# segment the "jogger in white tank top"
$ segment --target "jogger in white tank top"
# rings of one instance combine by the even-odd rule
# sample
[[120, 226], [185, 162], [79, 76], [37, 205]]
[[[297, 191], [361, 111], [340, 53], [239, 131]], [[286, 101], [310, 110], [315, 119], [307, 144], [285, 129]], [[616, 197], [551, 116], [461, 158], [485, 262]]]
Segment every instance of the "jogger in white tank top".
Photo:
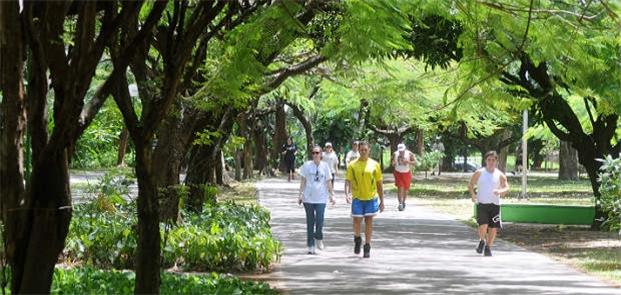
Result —
[[[497, 233], [497, 228], [501, 227], [500, 212], [500, 197], [506, 194], [509, 189], [507, 179], [503, 172], [496, 168], [497, 159], [497, 155], [495, 151], [490, 151], [485, 154], [486, 166], [476, 171], [469, 181], [468, 188], [473, 202], [477, 203], [477, 221], [479, 225], [478, 232], [480, 241], [476, 250], [478, 254], [484, 252], [484, 256], [491, 256], [491, 248]], [[477, 189], [477, 193], [474, 189], [476, 183]]]

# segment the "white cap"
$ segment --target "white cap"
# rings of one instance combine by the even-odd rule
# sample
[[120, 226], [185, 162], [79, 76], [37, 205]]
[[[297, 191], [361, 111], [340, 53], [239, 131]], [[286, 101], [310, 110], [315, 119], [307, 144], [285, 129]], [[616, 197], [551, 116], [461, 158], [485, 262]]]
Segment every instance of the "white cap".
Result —
[[402, 143], [400, 144], [398, 144], [397, 149], [399, 151], [404, 151], [406, 150], [406, 146]]
[[325, 145], [325, 147], [332, 147], [332, 144], [330, 142], [326, 142]]

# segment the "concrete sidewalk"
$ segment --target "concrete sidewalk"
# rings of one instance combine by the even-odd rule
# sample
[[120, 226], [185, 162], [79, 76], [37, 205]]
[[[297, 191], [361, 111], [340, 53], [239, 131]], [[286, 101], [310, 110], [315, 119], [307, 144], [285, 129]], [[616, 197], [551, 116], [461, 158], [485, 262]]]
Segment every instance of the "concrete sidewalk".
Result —
[[257, 184], [260, 203], [272, 212], [272, 231], [284, 243], [285, 251], [280, 263], [270, 275], [287, 294], [543, 294], [621, 294], [621, 289], [613, 287], [597, 279], [590, 277], [539, 254], [531, 252], [508, 242], [498, 240], [493, 249], [494, 257], [483, 257], [474, 251], [477, 241], [475, 231], [448, 216], [410, 205], [402, 212], [397, 211], [396, 197], [392, 195], [386, 197], [386, 210], [376, 218], [370, 259], [362, 259], [360, 255], [353, 254], [353, 238], [348, 205], [344, 200], [342, 179], [336, 182], [337, 206], [327, 208], [324, 231], [325, 249], [316, 255], [307, 255], [305, 216], [304, 209], [296, 204], [299, 183], [278, 179], [267, 179]]

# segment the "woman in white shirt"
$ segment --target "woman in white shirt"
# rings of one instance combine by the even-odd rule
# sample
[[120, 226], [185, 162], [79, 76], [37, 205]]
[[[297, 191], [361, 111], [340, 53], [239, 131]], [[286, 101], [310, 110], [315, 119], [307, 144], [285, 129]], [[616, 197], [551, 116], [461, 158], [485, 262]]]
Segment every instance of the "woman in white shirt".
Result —
[[323, 250], [324, 246], [323, 241], [323, 231], [324, 215], [327, 201], [329, 196], [331, 204], [335, 204], [333, 189], [331, 181], [332, 177], [331, 170], [327, 163], [321, 161], [321, 155], [322, 151], [320, 146], [314, 146], [312, 149], [312, 160], [305, 163], [300, 170], [301, 179], [298, 203], [303, 204], [306, 212], [307, 230], [307, 238], [308, 254], [315, 254], [315, 248]]

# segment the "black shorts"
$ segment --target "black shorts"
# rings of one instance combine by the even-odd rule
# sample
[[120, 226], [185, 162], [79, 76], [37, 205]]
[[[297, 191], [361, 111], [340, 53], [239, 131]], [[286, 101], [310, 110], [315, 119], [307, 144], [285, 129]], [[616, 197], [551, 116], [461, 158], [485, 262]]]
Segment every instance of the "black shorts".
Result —
[[478, 203], [477, 206], [477, 223], [480, 225], [488, 224], [488, 227], [493, 228], [501, 228], [500, 206], [492, 203]]

